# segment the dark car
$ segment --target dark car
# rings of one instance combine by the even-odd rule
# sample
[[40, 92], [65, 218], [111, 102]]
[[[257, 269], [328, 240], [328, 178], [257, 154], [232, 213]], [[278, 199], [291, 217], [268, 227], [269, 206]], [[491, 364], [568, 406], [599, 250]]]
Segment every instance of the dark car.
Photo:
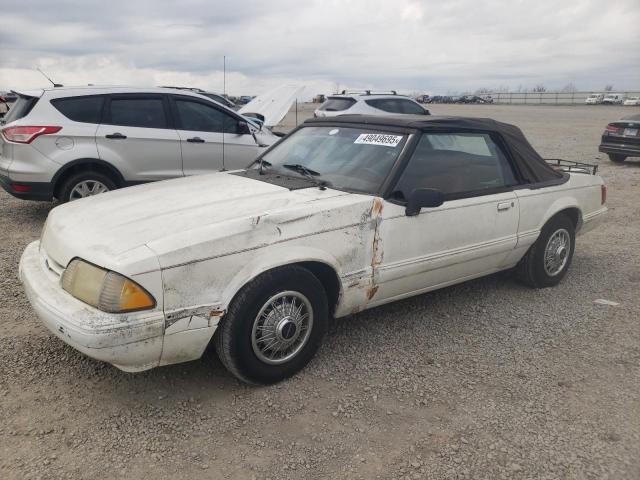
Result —
[[619, 163], [624, 162], [627, 157], [640, 157], [640, 114], [635, 114], [610, 123], [606, 127], [602, 135], [599, 151], [608, 154], [610, 160]]
[[479, 96], [475, 95], [465, 95], [459, 99], [458, 103], [471, 104], [479, 104], [488, 103], [485, 99]]

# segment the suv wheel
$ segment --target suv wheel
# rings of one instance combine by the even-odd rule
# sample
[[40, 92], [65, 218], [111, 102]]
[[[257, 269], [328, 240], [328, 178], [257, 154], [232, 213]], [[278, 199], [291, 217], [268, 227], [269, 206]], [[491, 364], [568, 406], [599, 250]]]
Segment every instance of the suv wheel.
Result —
[[557, 285], [566, 274], [572, 261], [575, 245], [575, 228], [570, 218], [563, 214], [559, 214], [549, 220], [542, 230], [539, 237], [519, 263], [516, 269], [517, 276], [523, 283], [534, 288], [543, 288]]
[[116, 184], [111, 178], [104, 174], [92, 171], [78, 173], [71, 176], [62, 184], [58, 200], [63, 203], [84, 198], [113, 190], [117, 188]]
[[299, 266], [286, 266], [262, 274], [245, 286], [234, 298], [214, 337], [215, 347], [221, 361], [232, 374], [245, 382], [257, 384], [269, 384], [277, 382], [293, 375], [306, 366], [318, 350], [327, 331], [328, 317], [328, 301], [323, 285], [310, 271]]
[[624, 155], [614, 154], [608, 154], [609, 159], [613, 162], [617, 163], [621, 163], [625, 161], [626, 157]]

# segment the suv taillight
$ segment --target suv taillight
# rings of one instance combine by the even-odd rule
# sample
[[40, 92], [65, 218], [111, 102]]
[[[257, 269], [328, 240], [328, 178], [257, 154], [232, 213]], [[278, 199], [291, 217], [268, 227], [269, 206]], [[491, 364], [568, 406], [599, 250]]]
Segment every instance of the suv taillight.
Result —
[[604, 205], [606, 201], [607, 195], [607, 189], [606, 185], [602, 184], [601, 187], [601, 205]]
[[605, 129], [607, 133], [608, 132], [613, 133], [618, 133], [622, 130], [621, 128], [611, 124], [608, 124]]
[[16, 143], [29, 144], [36, 138], [41, 135], [53, 134], [58, 132], [63, 128], [59, 126], [13, 126], [2, 129], [2, 134], [5, 139], [10, 142]]

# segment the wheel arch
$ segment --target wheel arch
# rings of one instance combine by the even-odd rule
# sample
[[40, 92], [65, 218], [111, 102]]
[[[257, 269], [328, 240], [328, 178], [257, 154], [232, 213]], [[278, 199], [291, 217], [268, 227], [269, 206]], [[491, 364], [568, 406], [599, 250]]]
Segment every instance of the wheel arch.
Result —
[[343, 288], [339, 273], [339, 262], [330, 255], [319, 250], [311, 249], [313, 251], [299, 251], [295, 249], [288, 252], [284, 250], [279, 252], [284, 256], [277, 255], [278, 262], [260, 259], [255, 263], [250, 263], [237, 272], [224, 291], [223, 296], [223, 303], [225, 310], [243, 287], [263, 273], [287, 266], [297, 265], [307, 269], [319, 280], [325, 289], [329, 303], [329, 311], [333, 315], [342, 296]]
[[559, 199], [551, 205], [545, 214], [544, 218], [540, 226], [541, 229], [554, 217], [561, 214], [568, 216], [573, 223], [576, 234], [583, 225], [582, 212], [576, 199], [571, 197]]
[[124, 178], [117, 168], [111, 164], [103, 160], [92, 158], [84, 158], [75, 160], [66, 164], [58, 170], [52, 179], [53, 193], [54, 197], [58, 198], [61, 188], [65, 181], [69, 176], [82, 171], [91, 170], [99, 172], [107, 175], [114, 180], [118, 188], [124, 186], [125, 182]]

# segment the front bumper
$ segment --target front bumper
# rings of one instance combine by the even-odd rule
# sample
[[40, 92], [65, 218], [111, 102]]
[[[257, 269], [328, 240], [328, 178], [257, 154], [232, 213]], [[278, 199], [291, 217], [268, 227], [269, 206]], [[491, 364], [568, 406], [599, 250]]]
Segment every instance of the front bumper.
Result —
[[[49, 201], [53, 200], [53, 189], [51, 183], [41, 182], [19, 182], [13, 181], [8, 177], [4, 175], [0, 175], [0, 185], [3, 189], [14, 197], [26, 200]], [[24, 191], [17, 189], [23, 189]]]
[[58, 275], [47, 266], [47, 259], [40, 252], [40, 242], [36, 241], [27, 246], [22, 256], [19, 267], [20, 277], [29, 300], [38, 317], [49, 330], [66, 343], [83, 353], [98, 360], [110, 363], [122, 370], [131, 372], [149, 369], [159, 365], [162, 352], [164, 328], [164, 315], [162, 311], [137, 312], [129, 314], [111, 314], [100, 311], [74, 298], [62, 289]]

